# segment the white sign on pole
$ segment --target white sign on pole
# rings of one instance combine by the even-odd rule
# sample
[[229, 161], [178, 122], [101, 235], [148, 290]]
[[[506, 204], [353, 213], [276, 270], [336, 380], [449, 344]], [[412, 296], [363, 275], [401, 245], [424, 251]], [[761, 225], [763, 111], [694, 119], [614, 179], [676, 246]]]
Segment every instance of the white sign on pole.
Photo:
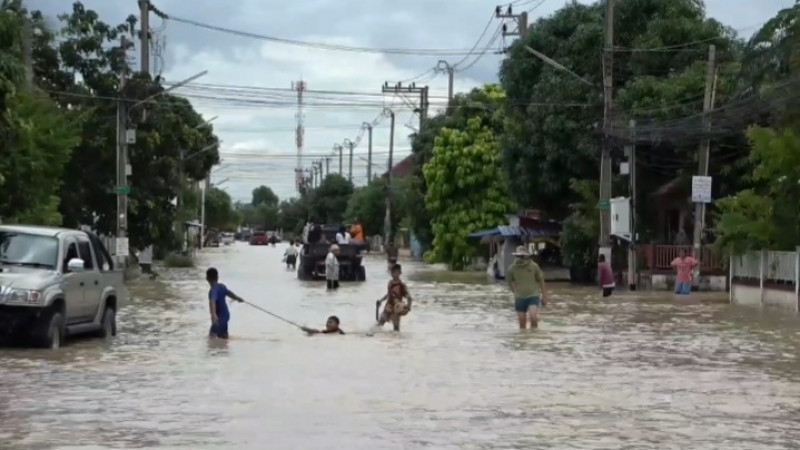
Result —
[[692, 190], [691, 194], [693, 203], [712, 203], [712, 198], [711, 194], [712, 186], [712, 177], [708, 176], [692, 176]]
[[116, 237], [115, 242], [116, 240], [116, 256], [129, 256], [129, 239], [126, 237]]

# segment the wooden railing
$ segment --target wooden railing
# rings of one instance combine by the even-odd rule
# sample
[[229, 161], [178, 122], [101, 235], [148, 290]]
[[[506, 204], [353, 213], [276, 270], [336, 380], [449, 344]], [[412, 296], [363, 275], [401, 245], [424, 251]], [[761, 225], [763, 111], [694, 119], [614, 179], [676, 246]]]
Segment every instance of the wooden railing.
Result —
[[[670, 271], [674, 270], [671, 265], [672, 261], [680, 255], [681, 250], [685, 251], [687, 255], [693, 255], [693, 247], [690, 245], [676, 245], [646, 244], [639, 246], [639, 254], [640, 268], [656, 272], [663, 271]], [[720, 272], [724, 271], [724, 265], [722, 261], [711, 246], [706, 245], [701, 248], [700, 255], [694, 255], [699, 260], [701, 272]]]

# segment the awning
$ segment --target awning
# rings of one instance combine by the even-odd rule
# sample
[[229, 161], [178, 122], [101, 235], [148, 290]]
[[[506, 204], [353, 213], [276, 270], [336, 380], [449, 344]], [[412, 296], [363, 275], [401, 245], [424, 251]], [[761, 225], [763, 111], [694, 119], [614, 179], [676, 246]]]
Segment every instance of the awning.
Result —
[[483, 239], [481, 238], [498, 236], [507, 237], [531, 237], [535, 238], [554, 237], [560, 235], [560, 226], [557, 224], [543, 224], [544, 226], [535, 228], [525, 227], [500, 226], [490, 229], [476, 232], [469, 235], [470, 238]]

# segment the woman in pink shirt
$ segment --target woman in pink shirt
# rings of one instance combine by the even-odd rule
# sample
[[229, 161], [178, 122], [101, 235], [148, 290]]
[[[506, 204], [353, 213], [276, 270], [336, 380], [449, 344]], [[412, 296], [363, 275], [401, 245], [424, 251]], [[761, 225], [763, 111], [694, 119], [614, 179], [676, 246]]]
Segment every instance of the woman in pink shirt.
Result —
[[692, 270], [697, 266], [698, 261], [692, 257], [687, 255], [685, 250], [681, 250], [678, 257], [672, 261], [671, 265], [676, 269], [675, 293], [679, 295], [688, 295], [691, 293], [692, 281]]
[[610, 264], [606, 260], [605, 255], [600, 254], [598, 258], [598, 280], [602, 290], [602, 297], [609, 297], [613, 293], [615, 286], [615, 279]]

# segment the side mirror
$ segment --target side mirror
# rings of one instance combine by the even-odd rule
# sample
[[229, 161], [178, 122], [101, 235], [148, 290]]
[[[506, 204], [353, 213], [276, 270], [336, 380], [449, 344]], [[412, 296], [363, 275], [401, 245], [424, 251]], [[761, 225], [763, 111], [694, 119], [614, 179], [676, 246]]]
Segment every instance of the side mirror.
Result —
[[81, 272], [85, 271], [85, 263], [83, 259], [77, 258], [73, 258], [68, 261], [67, 266], [67, 272]]

